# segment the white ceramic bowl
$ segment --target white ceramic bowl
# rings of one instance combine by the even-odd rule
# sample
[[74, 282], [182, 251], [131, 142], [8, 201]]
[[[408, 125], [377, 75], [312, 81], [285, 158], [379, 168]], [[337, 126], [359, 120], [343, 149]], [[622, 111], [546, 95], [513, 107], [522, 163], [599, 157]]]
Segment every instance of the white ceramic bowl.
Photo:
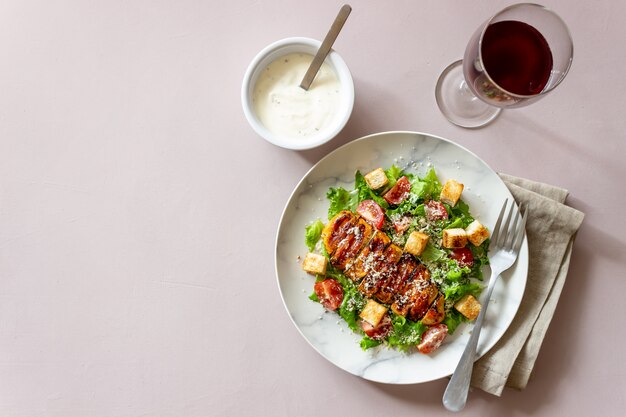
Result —
[[314, 135], [306, 137], [288, 137], [271, 132], [265, 127], [256, 115], [252, 98], [255, 86], [261, 72], [271, 63], [282, 56], [300, 52], [315, 55], [320, 46], [321, 42], [313, 39], [300, 37], [293, 37], [277, 41], [264, 48], [253, 60], [246, 71], [243, 82], [241, 95], [243, 108], [246, 118], [256, 133], [271, 143], [284, 148], [299, 150], [314, 148], [327, 142], [336, 136], [344, 127], [349, 119], [353, 109], [354, 101], [354, 86], [351, 74], [345, 62], [336, 51], [332, 50], [328, 55], [325, 62], [329, 64], [335, 72], [339, 80], [341, 88], [340, 93], [341, 98], [337, 117], [331, 123]]

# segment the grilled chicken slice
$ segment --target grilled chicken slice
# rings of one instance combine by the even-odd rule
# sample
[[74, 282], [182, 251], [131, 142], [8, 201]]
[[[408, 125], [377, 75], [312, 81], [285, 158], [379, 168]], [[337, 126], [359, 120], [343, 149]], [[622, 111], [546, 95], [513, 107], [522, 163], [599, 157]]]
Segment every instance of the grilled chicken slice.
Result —
[[372, 238], [346, 270], [346, 275], [354, 281], [358, 282], [374, 268], [377, 259], [379, 260], [383, 258], [385, 249], [391, 242], [390, 238], [383, 232], [376, 230]]
[[369, 297], [373, 296], [377, 293], [381, 286], [385, 284], [392, 276], [396, 274], [396, 265], [402, 256], [403, 252], [400, 247], [392, 243], [385, 250], [382, 257], [379, 259], [374, 259], [372, 268], [361, 282], [358, 288], [360, 292]]
[[[420, 293], [426, 290], [431, 285], [430, 278], [430, 274], [427, 268], [422, 264], [418, 264], [412, 273], [411, 280], [405, 283], [405, 285], [398, 291], [394, 297], [394, 301], [391, 306], [392, 310], [398, 315], [407, 316], [407, 315], [419, 298]], [[425, 307], [424, 311], [431, 304], [429, 303]]]
[[408, 316], [412, 321], [417, 321], [423, 318], [431, 304], [435, 301], [439, 293], [437, 286], [433, 283], [429, 281], [426, 287], [420, 290], [416, 295], [414, 293], [412, 300], [413, 300]]
[[361, 218], [359, 218], [354, 226], [346, 231], [343, 239], [339, 242], [335, 251], [330, 257], [330, 262], [339, 270], [345, 270], [348, 264], [354, 262], [354, 260], [361, 251], [361, 250], [370, 240], [373, 234], [374, 230], [371, 225]]
[[441, 323], [445, 317], [445, 299], [444, 295], [440, 293], [434, 303], [430, 307], [422, 319], [422, 323], [426, 325], [433, 325]]
[[413, 256], [407, 253], [404, 253], [397, 265], [395, 274], [391, 276], [388, 280], [381, 285], [375, 296], [377, 299], [383, 303], [388, 304], [392, 302], [395, 295], [404, 287], [406, 283], [410, 281], [418, 265], [418, 263]]
[[345, 239], [347, 231], [355, 227], [358, 221], [357, 217], [351, 211], [344, 210], [335, 215], [327, 224], [322, 231], [321, 237], [327, 253], [332, 256], [337, 249], [341, 241]]

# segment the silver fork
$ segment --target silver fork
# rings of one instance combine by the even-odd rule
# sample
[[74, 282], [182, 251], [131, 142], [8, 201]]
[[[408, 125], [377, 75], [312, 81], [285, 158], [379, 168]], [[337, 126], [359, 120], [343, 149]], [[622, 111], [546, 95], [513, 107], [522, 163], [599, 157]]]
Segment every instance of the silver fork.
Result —
[[515, 263], [524, 237], [527, 211], [521, 214], [513, 202], [503, 223], [508, 202], [508, 198], [503, 205], [492, 233], [490, 247], [490, 256], [491, 276], [484, 301], [480, 312], [477, 318], [468, 343], [455, 370], [443, 396], [443, 404], [449, 411], [459, 411], [463, 409], [466, 403], [476, 353], [476, 349], [485, 315], [495, 284], [501, 273], [507, 270]]

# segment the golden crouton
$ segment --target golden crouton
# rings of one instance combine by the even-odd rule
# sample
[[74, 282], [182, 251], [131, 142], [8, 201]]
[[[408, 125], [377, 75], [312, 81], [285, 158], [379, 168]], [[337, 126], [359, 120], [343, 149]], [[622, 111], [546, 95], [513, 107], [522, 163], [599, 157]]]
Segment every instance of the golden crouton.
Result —
[[308, 253], [305, 258], [302, 264], [302, 268], [307, 272], [313, 274], [317, 274], [324, 275], [326, 271], [327, 262], [327, 258], [321, 255], [313, 253]]
[[445, 203], [449, 204], [450, 206], [454, 207], [460, 198], [463, 190], [464, 189], [464, 185], [450, 178], [444, 185], [441, 192], [440, 196], [440, 200]]
[[479, 301], [475, 297], [470, 294], [467, 294], [454, 304], [454, 308], [470, 320], [475, 320], [479, 314], [481, 309], [481, 305]]
[[404, 251], [409, 253], [415, 256], [420, 256], [427, 244], [429, 240], [429, 235], [417, 231], [413, 231], [409, 236], [405, 245]]
[[384, 306], [369, 298], [364, 308], [361, 312], [360, 315], [361, 318], [366, 321], [373, 326], [376, 327], [382, 319], [387, 312], [387, 308]]
[[446, 248], [452, 249], [455, 248], [461, 248], [466, 246], [468, 238], [465, 230], [461, 228], [454, 228], [450, 229], [444, 229], [443, 234], [442, 245]]
[[389, 181], [385, 173], [382, 168], [378, 168], [363, 176], [366, 182], [370, 189], [375, 190], [379, 189], [387, 185]]
[[481, 224], [478, 220], [474, 220], [465, 230], [467, 235], [468, 240], [474, 245], [477, 246], [481, 245], [489, 236], [489, 233], [485, 226]]

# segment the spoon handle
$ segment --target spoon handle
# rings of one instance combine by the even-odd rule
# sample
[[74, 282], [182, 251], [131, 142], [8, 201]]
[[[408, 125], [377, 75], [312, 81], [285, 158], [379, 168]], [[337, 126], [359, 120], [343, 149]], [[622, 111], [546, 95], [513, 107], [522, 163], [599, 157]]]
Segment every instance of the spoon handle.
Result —
[[308, 90], [315, 77], [331, 48], [343, 26], [349, 15], [352, 9], [350, 5], [344, 4], [341, 8], [330, 29], [323, 41], [320, 47], [307, 71], [300, 85], [304, 90]]

